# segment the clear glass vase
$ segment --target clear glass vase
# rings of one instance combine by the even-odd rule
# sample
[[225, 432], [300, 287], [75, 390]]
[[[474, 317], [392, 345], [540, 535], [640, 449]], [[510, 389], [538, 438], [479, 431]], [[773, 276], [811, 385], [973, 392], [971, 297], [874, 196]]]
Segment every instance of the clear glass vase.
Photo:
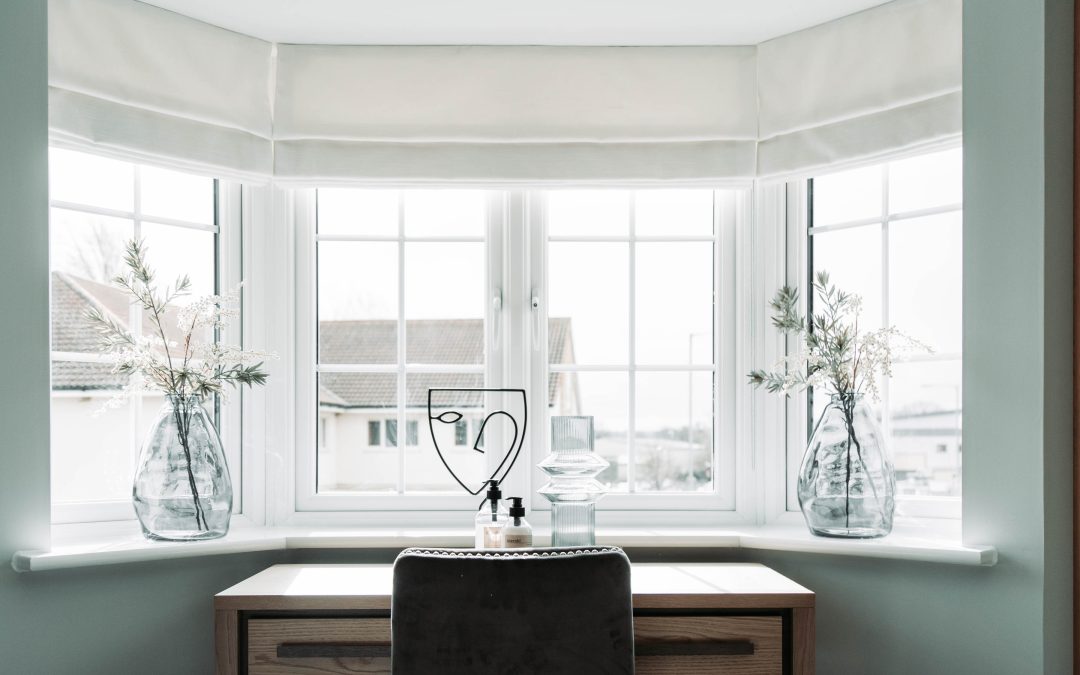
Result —
[[551, 524], [552, 536], [551, 545], [557, 547], [595, 545], [595, 516], [596, 502], [607, 493], [607, 488], [594, 478], [610, 464], [594, 452], [593, 416], [552, 416], [551, 421], [551, 439], [552, 453], [537, 466], [549, 476], [549, 482], [537, 491], [552, 503]]
[[818, 421], [804, 456], [798, 478], [798, 497], [805, 519], [812, 533], [819, 536], [851, 538], [872, 538], [885, 536], [892, 531], [895, 503], [895, 476], [886, 452], [883, 433], [877, 419], [860, 395], [834, 395]]
[[228, 532], [232, 505], [232, 484], [219, 436], [198, 396], [177, 397], [168, 395], [143, 445], [133, 485], [133, 504], [144, 534], [149, 539], [179, 541], [212, 539], [224, 536]]

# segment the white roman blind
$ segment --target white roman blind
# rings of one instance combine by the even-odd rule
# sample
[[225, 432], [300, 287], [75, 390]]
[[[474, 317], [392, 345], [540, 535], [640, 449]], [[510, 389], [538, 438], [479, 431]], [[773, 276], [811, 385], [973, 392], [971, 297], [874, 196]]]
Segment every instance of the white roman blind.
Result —
[[755, 46], [667, 47], [459, 47], [273, 45], [133, 0], [49, 0], [50, 129], [53, 142], [219, 176], [305, 186], [363, 182], [422, 183], [599, 183], [706, 182], [787, 176], [928, 145], [958, 136], [961, 129], [961, 0], [901, 0]]
[[265, 180], [272, 170], [270, 87], [271, 44], [130, 0], [49, 0], [49, 35], [50, 131], [53, 143], [93, 149], [138, 161], [164, 163], [192, 171], [221, 176]]
[[962, 0], [897, 0], [882, 6], [758, 45], [758, 83], [760, 132], [758, 174], [764, 176], [798, 173], [843, 163], [864, 160], [958, 136], [961, 131], [962, 41]]
[[755, 55], [754, 47], [343, 47], [280, 45], [278, 55], [275, 113], [276, 173], [277, 179], [330, 180], [351, 178], [557, 181], [751, 177], [757, 131]]

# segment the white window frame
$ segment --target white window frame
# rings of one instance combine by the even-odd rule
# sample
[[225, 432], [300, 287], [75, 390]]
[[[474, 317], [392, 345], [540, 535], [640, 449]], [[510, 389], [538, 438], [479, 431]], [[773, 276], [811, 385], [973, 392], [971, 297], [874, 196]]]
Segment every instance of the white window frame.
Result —
[[[278, 328], [292, 352], [295, 397], [288, 408], [294, 429], [292, 449], [273, 462], [283, 468], [268, 475], [278, 508], [271, 507], [267, 523], [295, 525], [372, 523], [373, 511], [379, 524], [460, 525], [461, 513], [476, 509], [477, 498], [467, 495], [360, 494], [348, 495], [317, 494], [314, 455], [317, 332], [315, 284], [315, 253], [317, 241], [346, 240], [412, 241], [469, 240], [458, 237], [405, 237], [403, 221], [396, 236], [315, 235], [315, 188], [299, 188], [280, 198], [282, 228], [293, 235], [282, 252], [295, 261], [295, 335], [280, 323], [291, 313], [276, 311]], [[717, 201], [714, 241], [717, 298], [730, 298], [734, 302], [717, 302], [715, 316], [716, 372], [730, 377], [719, 377], [714, 404], [716, 490], [712, 493], [608, 495], [597, 512], [601, 525], [639, 525], [694, 522], [699, 525], [747, 524], [763, 517], [753, 486], [761, 482], [763, 469], [754, 458], [757, 453], [741, 441], [747, 425], [740, 417], [746, 392], [738, 348], [746, 324], [739, 316], [747, 309], [741, 298], [748, 271], [760, 267], [739, 259], [741, 247], [754, 252], [751, 240], [752, 183], [743, 182], [708, 186], [730, 196]], [[495, 193], [489, 201], [487, 231], [488, 265], [486, 287], [489, 298], [486, 320], [487, 349], [486, 380], [529, 391], [529, 427], [525, 450], [517, 463], [532, 466], [547, 454], [546, 394], [547, 380], [546, 310], [544, 201], [542, 190], [515, 187]], [[525, 495], [542, 525], [550, 506], [535, 491], [546, 481], [540, 471], [515, 469], [504, 486], [504, 493]], [[334, 367], [329, 369], [354, 372], [423, 371], [423, 365], [401, 365]], [[642, 367], [637, 370], [687, 370], [686, 364], [672, 367]], [[637, 240], [674, 240], [680, 237], [642, 237]], [[754, 284], [765, 278], [754, 274]]]
[[[882, 236], [882, 307], [884, 324], [888, 326], [889, 284], [888, 277], [890, 264], [888, 238], [890, 224], [898, 221], [963, 211], [963, 204], [959, 203], [889, 214], [889, 179], [888, 164], [898, 160], [960, 148], [962, 143], [953, 141], [914, 151], [897, 153], [865, 163], [860, 166], [882, 166], [882, 198], [881, 213], [876, 216], [813, 228], [822, 232], [858, 227], [878, 225]], [[787, 217], [787, 274], [790, 284], [798, 287], [804, 299], [811, 290], [808, 286], [808, 255], [806, 243], [809, 236], [807, 186], [808, 177], [786, 183]], [[799, 467], [808, 440], [807, 431], [809, 427], [807, 395], [803, 392], [789, 397], [786, 408], [787, 428], [786, 511], [799, 512], [796, 484]], [[904, 517], [960, 520], [963, 497], [944, 497], [896, 495], [897, 515]], [[897, 358], [896, 363], [944, 360], [962, 360], [962, 353], [949, 353]], [[814, 175], [821, 176], [856, 168], [861, 165], [846, 165], [823, 169]], [[889, 388], [887, 384], [882, 390], [882, 399], [887, 405]], [[887, 438], [890, 420], [884, 418], [882, 425]], [[789, 344], [788, 349], [795, 349], [795, 344]]]
[[[131, 210], [114, 209], [53, 199], [50, 194], [50, 211], [57, 209], [126, 220], [133, 222], [133, 237], [140, 240], [143, 222], [215, 233], [215, 278], [219, 291], [238, 286], [243, 278], [241, 213], [241, 186], [215, 178], [216, 200], [213, 225], [144, 214], [141, 205], [141, 166], [136, 162], [126, 162], [133, 167], [133, 206]], [[243, 404], [241, 392], [235, 392], [236, 403], [218, 407], [220, 432], [234, 483], [234, 516], [243, 513], [242, 466]], [[130, 499], [51, 503], [51, 522], [55, 525], [112, 521], [127, 521], [135, 518]], [[131, 466], [135, 467], [144, 439], [142, 435], [142, 394], [135, 392], [130, 399], [129, 429], [132, 453]], [[73, 353], [50, 351], [50, 360], [89, 363], [114, 363], [114, 358], [105, 354]], [[244, 333], [243, 321], [222, 331], [220, 339], [227, 342], [241, 343]], [[138, 328], [142, 322], [141, 312], [133, 306], [129, 313], [129, 324]], [[84, 154], [95, 155], [84, 150], [76, 150]]]
[[[486, 363], [478, 366], [415, 364], [405, 361], [405, 327], [399, 323], [397, 364], [317, 364], [318, 324], [317, 320], [316, 255], [318, 242], [349, 241], [397, 242], [398, 246], [398, 321], [404, 321], [405, 244], [411, 242], [486, 242], [485, 295], [493, 299], [502, 289], [503, 267], [501, 253], [502, 231], [508, 207], [502, 193], [490, 192], [487, 202], [485, 236], [410, 236], [405, 233], [404, 204], [398, 200], [398, 232], [393, 235], [316, 234], [317, 189], [296, 190], [295, 207], [292, 212], [296, 256], [295, 403], [292, 412], [295, 421], [294, 450], [294, 508], [281, 514], [286, 522], [300, 524], [336, 519], [370, 522], [370, 518], [348, 518], [353, 512], [431, 512], [426, 523], [442, 519], [438, 512], [474, 510], [480, 499], [468, 494], [404, 494], [406, 436], [399, 433], [398, 493], [345, 495], [318, 493], [315, 454], [315, 415], [317, 392], [316, 376], [319, 372], [394, 373], [398, 376], [398, 403], [406, 401], [403, 375], [427, 372], [456, 372], [483, 375], [488, 382], [499, 381], [502, 370], [502, 350], [492, 337], [492, 332], [499, 329], [494, 303], [486, 303], [485, 320]], [[404, 406], [398, 406], [398, 430], [407, 430]], [[495, 468], [498, 458], [490, 455], [491, 469]], [[384, 423], [383, 445], [388, 441]]]

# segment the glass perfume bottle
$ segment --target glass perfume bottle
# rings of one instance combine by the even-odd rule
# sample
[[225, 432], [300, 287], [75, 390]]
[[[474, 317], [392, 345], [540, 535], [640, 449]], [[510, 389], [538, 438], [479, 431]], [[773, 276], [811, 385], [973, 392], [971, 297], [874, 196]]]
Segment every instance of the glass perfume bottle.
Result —
[[491, 549], [503, 547], [503, 531], [506, 525], [509, 515], [505, 506], [502, 502], [502, 493], [500, 489], [498, 480], [488, 480], [489, 485], [485, 500], [482, 503], [475, 518], [475, 549]]
[[606, 494], [607, 488], [595, 479], [597, 474], [608, 467], [609, 463], [594, 452], [593, 416], [552, 416], [551, 421], [551, 437], [552, 453], [537, 466], [549, 476], [551, 481], [537, 491], [552, 503], [551, 527], [552, 531], [552, 546], [595, 546], [595, 508], [597, 500]]

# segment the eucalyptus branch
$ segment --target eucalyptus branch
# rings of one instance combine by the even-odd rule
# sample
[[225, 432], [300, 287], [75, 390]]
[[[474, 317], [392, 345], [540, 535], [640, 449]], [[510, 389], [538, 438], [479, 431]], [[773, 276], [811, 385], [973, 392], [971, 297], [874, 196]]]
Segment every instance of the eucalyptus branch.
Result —
[[831, 280], [826, 271], [820, 271], [811, 283], [811, 291], [819, 301], [820, 311], [807, 317], [799, 311], [799, 290], [788, 286], [781, 288], [770, 303], [773, 312], [772, 325], [784, 334], [798, 337], [801, 344], [798, 351], [782, 360], [771, 370], [757, 369], [750, 372], [748, 378], [751, 385], [764, 388], [771, 393], [788, 393], [814, 387], [823, 387], [842, 397], [850, 397], [867, 392], [877, 397], [876, 377], [891, 374], [892, 352], [913, 350], [932, 351], [929, 347], [891, 327], [860, 333], [859, 322], [862, 303], [859, 296], [842, 291]]
[[[115, 278], [114, 283], [126, 291], [146, 314], [154, 334], [153, 339], [134, 334], [117, 320], [96, 306], [85, 314], [95, 328], [101, 349], [117, 356], [114, 372], [125, 375], [141, 375], [147, 386], [181, 398], [194, 394], [202, 397], [225, 393], [225, 383], [232, 387], [262, 385], [266, 383], [265, 361], [273, 355], [211, 341], [203, 342], [198, 339], [199, 330], [204, 327], [221, 328], [238, 313], [234, 306], [239, 303], [236, 293], [198, 298], [180, 307], [174, 304], [180, 298], [190, 295], [191, 281], [187, 275], [180, 275], [171, 287], [157, 288], [155, 271], [147, 262], [148, 248], [140, 241], [132, 240], [126, 244], [123, 261], [128, 272]], [[170, 341], [167, 329], [171, 308], [175, 308], [183, 357], [174, 361], [173, 352], [178, 345]]]

